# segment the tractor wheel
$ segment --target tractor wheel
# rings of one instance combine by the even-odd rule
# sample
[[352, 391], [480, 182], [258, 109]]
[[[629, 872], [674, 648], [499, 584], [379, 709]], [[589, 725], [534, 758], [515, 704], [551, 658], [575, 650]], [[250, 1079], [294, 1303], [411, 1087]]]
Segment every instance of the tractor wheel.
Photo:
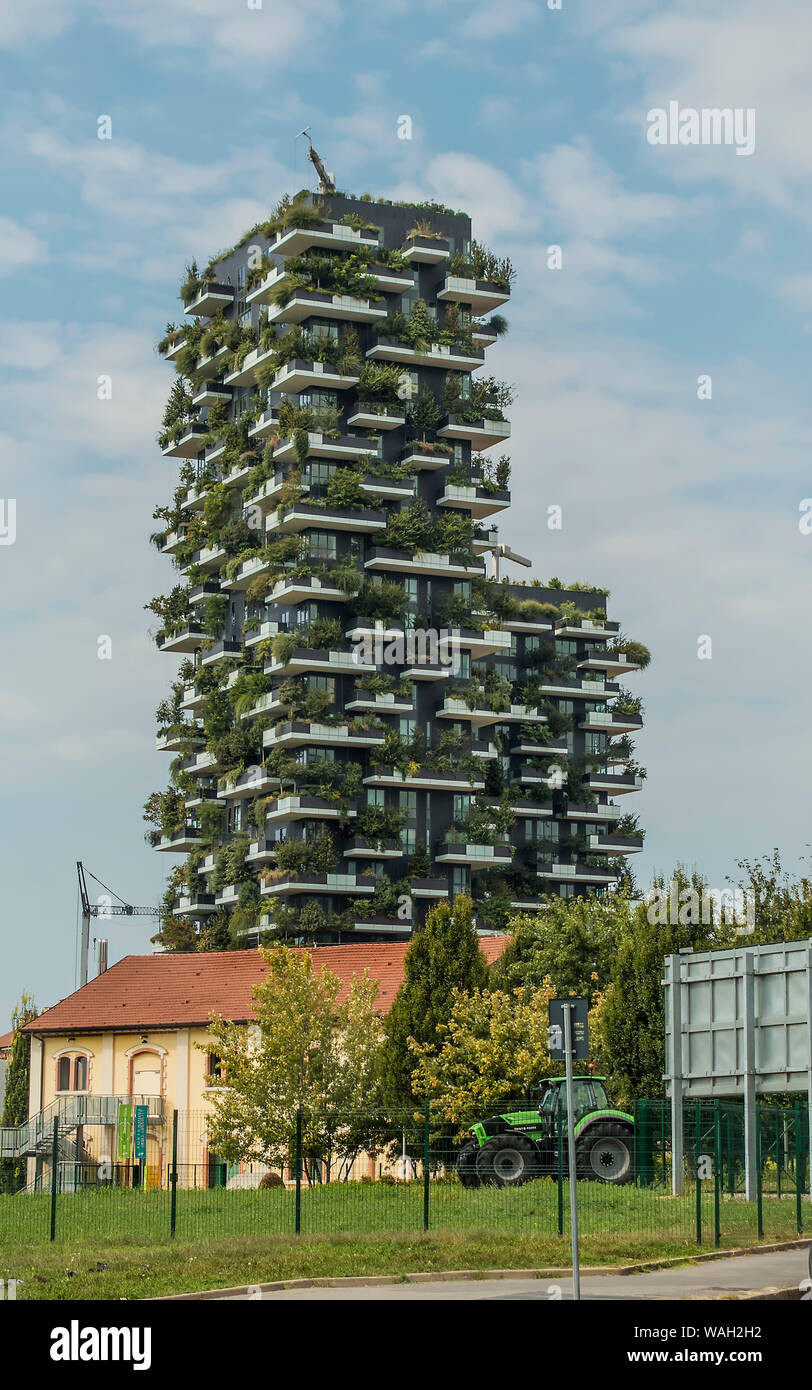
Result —
[[482, 1184], [503, 1187], [515, 1187], [540, 1176], [541, 1168], [538, 1148], [532, 1140], [522, 1134], [504, 1133], [493, 1137], [480, 1149], [476, 1161], [476, 1174]]
[[465, 1188], [475, 1188], [481, 1184], [476, 1169], [476, 1160], [480, 1150], [478, 1143], [470, 1142], [461, 1149], [457, 1161], [456, 1170], [459, 1181]]
[[579, 1178], [604, 1181], [619, 1185], [631, 1182], [633, 1178], [633, 1136], [629, 1127], [613, 1120], [602, 1120], [594, 1123], [578, 1141], [576, 1147], [577, 1174]]

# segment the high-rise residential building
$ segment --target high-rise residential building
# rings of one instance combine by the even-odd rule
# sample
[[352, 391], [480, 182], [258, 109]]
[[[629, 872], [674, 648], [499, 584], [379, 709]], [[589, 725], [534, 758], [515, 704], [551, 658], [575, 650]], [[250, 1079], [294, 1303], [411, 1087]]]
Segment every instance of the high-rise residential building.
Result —
[[510, 579], [496, 524], [510, 504], [509, 387], [490, 374], [487, 358], [504, 331], [513, 268], [473, 239], [469, 216], [433, 204], [407, 205], [329, 193], [284, 199], [273, 216], [202, 271], [192, 265], [181, 290], [187, 322], [168, 326], [160, 350], [176, 370], [160, 439], [166, 459], [181, 461], [174, 501], [155, 512], [163, 527], [153, 539], [178, 570], [175, 587], [150, 605], [160, 619], [159, 648], [183, 658], [171, 695], [158, 709], [159, 746], [174, 755], [170, 788], [147, 803], [157, 850], [187, 856], [170, 877], [164, 944], [214, 948], [260, 940], [262, 932], [315, 942], [408, 936], [432, 904], [463, 892], [473, 895], [483, 929], [499, 928], [516, 909], [541, 910], [547, 897], [608, 891], [643, 840], [624, 798], [642, 784], [630, 737], [641, 724], [640, 702], [618, 683], [648, 662], [648, 653], [607, 618], [605, 590]]

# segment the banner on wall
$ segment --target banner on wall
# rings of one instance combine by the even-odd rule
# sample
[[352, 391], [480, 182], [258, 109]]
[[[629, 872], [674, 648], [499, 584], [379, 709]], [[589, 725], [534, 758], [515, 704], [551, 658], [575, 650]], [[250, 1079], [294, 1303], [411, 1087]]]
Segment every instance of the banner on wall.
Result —
[[118, 1111], [118, 1135], [117, 1154], [120, 1161], [127, 1162], [130, 1158], [132, 1135], [132, 1104], [120, 1104]]

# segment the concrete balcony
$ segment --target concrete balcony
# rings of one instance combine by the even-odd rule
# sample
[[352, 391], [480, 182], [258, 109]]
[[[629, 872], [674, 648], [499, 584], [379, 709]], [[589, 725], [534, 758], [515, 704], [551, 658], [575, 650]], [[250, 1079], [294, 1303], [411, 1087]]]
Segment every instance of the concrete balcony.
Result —
[[237, 571], [231, 579], [222, 579], [221, 588], [223, 592], [229, 592], [247, 589], [254, 579], [264, 574], [268, 575], [279, 568], [279, 562], [271, 560], [267, 553], [263, 551], [242, 563]]
[[410, 478], [401, 480], [385, 478], [372, 474], [363, 478], [360, 484], [361, 491], [370, 496], [389, 501], [410, 501], [415, 493], [415, 480]]
[[578, 727], [584, 730], [607, 733], [610, 737], [633, 733], [640, 730], [643, 726], [642, 715], [627, 715], [612, 711], [605, 712], [589, 711], [579, 723]]
[[405, 426], [405, 412], [399, 412], [386, 408], [377, 409], [368, 404], [359, 406], [347, 421], [348, 425], [356, 428], [375, 429], [387, 431]]
[[644, 779], [635, 774], [625, 773], [605, 772], [607, 773], [591, 773], [587, 780], [587, 785], [596, 792], [605, 792], [611, 795], [620, 795], [642, 790]]
[[356, 323], [372, 323], [386, 318], [389, 310], [369, 299], [320, 291], [296, 288], [285, 305], [269, 305], [268, 318], [270, 322], [298, 323], [312, 316]]
[[587, 839], [588, 848], [591, 853], [618, 856], [642, 852], [644, 839], [643, 835], [615, 835], [599, 833], [600, 834], [590, 834]]
[[539, 865], [537, 872], [538, 876], [545, 879], [563, 882], [573, 882], [600, 886], [612, 884], [617, 881], [617, 874], [611, 871], [580, 864], [567, 864], [554, 861], [545, 861], [543, 865]]
[[222, 661], [238, 657], [242, 654], [242, 647], [240, 642], [232, 640], [221, 640], [214, 643], [212, 647], [206, 651], [202, 658], [202, 665], [207, 666], [215, 665]]
[[227, 777], [220, 780], [217, 788], [218, 798], [227, 801], [247, 796], [268, 795], [273, 791], [279, 791], [279, 778], [270, 776], [264, 766], [259, 765], [251, 768], [233, 780]]
[[306, 871], [294, 877], [287, 876], [281, 880], [261, 884], [261, 896], [266, 897], [290, 897], [303, 894], [316, 894], [333, 895], [350, 894], [354, 896], [373, 896], [375, 889], [375, 882], [373, 877], [357, 877], [353, 874], [316, 874]]
[[487, 528], [477, 527], [471, 543], [471, 548], [474, 555], [479, 556], [483, 555], [492, 550], [499, 542], [499, 535], [497, 527]]
[[557, 636], [562, 637], [601, 639], [608, 640], [616, 637], [620, 629], [619, 623], [607, 620], [600, 621], [584, 617], [578, 621], [574, 621], [567, 619], [557, 621], [555, 627]]
[[345, 705], [346, 712], [360, 711], [373, 712], [379, 715], [408, 715], [414, 713], [414, 702], [410, 699], [401, 698], [394, 694], [386, 693], [373, 695], [360, 694]]
[[378, 233], [370, 230], [358, 230], [340, 223], [325, 222], [316, 226], [301, 228], [292, 228], [279, 233], [268, 249], [270, 254], [279, 255], [286, 258], [296, 256], [313, 247], [344, 251], [362, 248], [376, 251], [379, 244]]
[[358, 375], [342, 375], [333, 364], [319, 361], [309, 361], [302, 359], [295, 359], [281, 367], [273, 379], [270, 390], [293, 395], [313, 388], [339, 390], [352, 389], [358, 386]]
[[266, 532], [275, 535], [295, 534], [309, 529], [320, 528], [332, 531], [343, 531], [355, 534], [372, 534], [386, 529], [386, 513], [370, 509], [341, 508], [327, 504], [323, 508], [311, 503], [297, 502], [290, 505], [281, 516], [278, 510], [267, 515], [265, 526]]
[[216, 911], [216, 907], [214, 895], [200, 892], [194, 896], [182, 896], [175, 900], [173, 911], [175, 915], [192, 917], [205, 916]]
[[415, 283], [414, 275], [403, 272], [399, 272], [379, 264], [377, 264], [369, 268], [368, 274], [375, 280], [378, 290], [382, 292], [402, 295], [414, 287]]
[[209, 432], [207, 425], [201, 422], [191, 422], [177, 443], [168, 446], [161, 451], [164, 458], [193, 458], [203, 451], [205, 446], [205, 440]]
[[438, 499], [439, 506], [468, 512], [473, 519], [480, 520], [506, 510], [511, 504], [511, 494], [506, 491], [489, 492], [484, 488], [476, 486], [464, 486], [447, 483], [443, 492]]
[[213, 381], [202, 386], [192, 398], [192, 405], [197, 408], [210, 407], [221, 401], [230, 402], [232, 398], [232, 391], [221, 382]]
[[433, 344], [424, 349], [417, 349], [397, 339], [385, 336], [381, 336], [373, 347], [367, 350], [366, 355], [367, 359], [400, 362], [411, 367], [423, 366], [465, 372], [471, 372], [484, 365], [484, 353], [478, 352], [471, 354], [444, 344]]
[[500, 629], [487, 629], [481, 630], [464, 629], [454, 629], [454, 641], [459, 648], [470, 651], [472, 660], [476, 661], [491, 655], [509, 655], [511, 648], [511, 634]]
[[430, 552], [417, 552], [410, 554], [404, 551], [382, 547], [374, 547], [365, 564], [365, 569], [374, 570], [395, 571], [410, 574], [454, 578], [464, 578], [481, 575], [485, 572], [482, 564], [465, 565], [452, 560], [448, 555], [441, 555]]
[[354, 860], [363, 859], [396, 859], [404, 857], [404, 850], [398, 840], [385, 840], [377, 841], [359, 837], [355, 837], [348, 842], [343, 852], [345, 858]]
[[191, 316], [211, 318], [221, 311], [233, 304], [235, 292], [234, 287], [211, 281], [202, 286], [196, 298], [186, 307], [185, 312]]
[[249, 430], [249, 438], [254, 441], [260, 441], [265, 439], [269, 436], [278, 435], [279, 431], [278, 414], [278, 408], [274, 406], [266, 409], [255, 424]]
[[231, 351], [227, 344], [222, 344], [214, 353], [207, 357], [200, 359], [194, 370], [194, 379], [198, 381], [207, 379], [218, 378], [226, 365]]
[[331, 675], [349, 675], [356, 676], [375, 673], [377, 667], [372, 663], [364, 662], [356, 652], [342, 651], [314, 650], [302, 647], [295, 649], [285, 662], [270, 661], [265, 664], [264, 673], [268, 675], [290, 675], [310, 672]]
[[562, 679], [558, 681], [546, 681], [539, 686], [541, 694], [553, 697], [578, 699], [601, 700], [618, 693], [619, 688], [616, 684], [599, 680], [584, 679], [572, 681]]
[[436, 470], [448, 466], [451, 460], [449, 451], [427, 449], [424, 444], [412, 444], [407, 447], [402, 457], [402, 461], [405, 466], [420, 470]]
[[439, 900], [448, 898], [449, 894], [448, 884], [446, 878], [411, 878], [410, 883], [410, 894], [413, 898], [420, 899]]
[[403, 259], [410, 264], [417, 264], [434, 265], [442, 263], [450, 258], [450, 242], [445, 238], [416, 235], [407, 239], [403, 246]]
[[164, 852], [176, 852], [185, 853], [201, 846], [203, 842], [199, 828], [187, 824], [184, 828], [169, 835], [161, 836], [154, 846], [157, 851]]
[[497, 310], [510, 300], [510, 293], [493, 282], [479, 279], [451, 275], [447, 275], [436, 296], [439, 301], [460, 303], [469, 305], [473, 314], [477, 316]]
[[601, 822], [617, 820], [624, 814], [622, 807], [613, 803], [605, 803], [579, 804], [568, 801], [566, 811], [566, 818], [571, 820], [587, 822]]
[[278, 635], [279, 631], [286, 630], [276, 621], [266, 621], [261, 623], [259, 627], [249, 632], [246, 632], [243, 639], [246, 648], [250, 648], [257, 645], [261, 642]]
[[183, 731], [177, 730], [156, 737], [156, 750], [163, 752], [176, 752], [183, 751], [191, 745], [203, 746], [206, 740], [202, 730], [195, 724], [189, 724]]
[[298, 578], [285, 578], [277, 582], [267, 596], [266, 601], [268, 605], [293, 606], [310, 600], [317, 601], [346, 602], [349, 596], [341, 589], [331, 586], [314, 576]]
[[632, 673], [640, 669], [639, 663], [632, 662], [624, 653], [608, 650], [603, 653], [591, 649], [578, 663], [579, 669], [603, 671], [608, 678], [622, 677], [628, 673]]
[[256, 379], [256, 371], [263, 364], [270, 361], [274, 357], [276, 350], [275, 346], [262, 352], [259, 347], [248, 352], [240, 367], [228, 374], [224, 379], [224, 384], [231, 386], [244, 386], [253, 384]]
[[504, 420], [491, 420], [483, 418], [475, 421], [466, 421], [460, 415], [450, 414], [436, 432], [440, 438], [458, 441], [469, 441], [476, 450], [481, 451], [504, 441], [510, 437], [511, 428], [509, 422]]
[[468, 865], [475, 868], [511, 867], [512, 862], [511, 847], [507, 841], [500, 842], [494, 845], [472, 843], [468, 841], [455, 841], [447, 840], [439, 845], [435, 858], [436, 862], [458, 865]]
[[279, 797], [269, 803], [265, 820], [280, 823], [294, 822], [305, 819], [342, 820], [345, 815], [351, 819], [357, 818], [357, 807], [352, 803], [345, 813], [338, 804], [326, 798], [304, 794], [296, 794]]
[[208, 638], [199, 623], [190, 622], [182, 628], [170, 635], [161, 635], [157, 640], [158, 650], [181, 653], [191, 653], [198, 649]]
[[370, 729], [353, 733], [346, 724], [329, 725], [304, 721], [295, 721], [283, 724], [277, 728], [266, 729], [263, 734], [263, 747], [269, 748], [280, 746], [296, 747], [305, 746], [322, 746], [356, 748], [366, 748], [381, 745], [386, 735], [384, 730]]
[[484, 790], [484, 781], [479, 776], [461, 772], [457, 773], [444, 773], [425, 771], [404, 774], [399, 769], [388, 766], [380, 766], [364, 779], [364, 785], [375, 787], [395, 787], [418, 790], [464, 792], [476, 793]]
[[[374, 458], [379, 454], [378, 444], [362, 436], [342, 436], [335, 438], [316, 432], [308, 432], [308, 458], [347, 459], [362, 457]], [[276, 461], [298, 461], [294, 442], [292, 438], [285, 438], [275, 447], [273, 456]]]

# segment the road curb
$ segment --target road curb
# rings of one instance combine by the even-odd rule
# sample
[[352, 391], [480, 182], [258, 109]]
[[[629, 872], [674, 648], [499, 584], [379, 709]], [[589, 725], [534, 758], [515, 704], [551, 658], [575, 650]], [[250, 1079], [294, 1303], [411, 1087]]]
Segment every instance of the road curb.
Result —
[[[400, 1284], [496, 1279], [553, 1279], [570, 1277], [572, 1272], [569, 1266], [525, 1269], [422, 1271], [397, 1275], [322, 1277], [299, 1278], [173, 1295], [160, 1296], [144, 1301], [187, 1301], [214, 1300], [297, 1289], [320, 1287], [341, 1288], [390, 1286]], [[713, 1251], [689, 1256], [641, 1262], [629, 1265], [582, 1267], [581, 1276], [630, 1275], [745, 1256], [808, 1248], [812, 1242], [805, 1238], [793, 1241]], [[790, 1299], [798, 1296], [798, 1288], [761, 1290], [754, 1293], [722, 1295], [716, 1297], [735, 1299]]]

